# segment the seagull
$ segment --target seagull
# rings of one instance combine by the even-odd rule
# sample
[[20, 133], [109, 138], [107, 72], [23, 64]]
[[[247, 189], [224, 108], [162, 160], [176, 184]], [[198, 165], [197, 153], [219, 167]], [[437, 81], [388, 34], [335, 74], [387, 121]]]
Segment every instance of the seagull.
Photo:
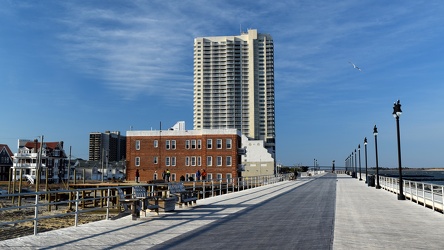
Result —
[[363, 71], [353, 63], [351, 62], [349, 62], [354, 68], [360, 71]]

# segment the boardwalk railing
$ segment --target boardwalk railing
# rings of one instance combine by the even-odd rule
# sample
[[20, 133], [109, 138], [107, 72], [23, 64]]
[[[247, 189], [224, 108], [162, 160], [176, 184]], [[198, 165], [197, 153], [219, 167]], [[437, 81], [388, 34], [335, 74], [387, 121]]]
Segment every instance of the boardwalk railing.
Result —
[[[432, 210], [443, 213], [444, 195], [444, 185], [440, 185], [428, 183], [418, 182], [407, 180], [403, 180], [403, 192], [405, 197], [416, 203], [432, 209]], [[390, 177], [383, 176], [379, 176], [379, 181], [381, 188], [399, 195], [399, 179]]]
[[[10, 225], [15, 225], [18, 223], [33, 222], [35, 236], [38, 232], [39, 221], [57, 217], [74, 216], [74, 225], [77, 226], [79, 221], [79, 215], [85, 213], [96, 211], [102, 212], [106, 215], [106, 219], [110, 219], [110, 209], [116, 209], [120, 212], [118, 188], [129, 192], [136, 183], [128, 183], [128, 186], [114, 186], [95, 188], [86, 188], [66, 190], [44, 191], [9, 194], [0, 194], [0, 214], [5, 214], [6, 211], [19, 211], [30, 210], [34, 211], [32, 216], [28, 216], [18, 220], [13, 220], [2, 217], [0, 219], [0, 228]], [[210, 197], [262, 186], [275, 183], [280, 181], [289, 180], [290, 176], [288, 173], [283, 175], [256, 176], [243, 178], [206, 181], [183, 182], [189, 187], [200, 192], [199, 200]], [[163, 192], [155, 189], [163, 186], [160, 184], [145, 184], [137, 183], [137, 185], [146, 187], [154, 192]], [[67, 211], [62, 213], [52, 213], [49, 215], [42, 215], [43, 210], [50, 211], [57, 208], [62, 207]]]

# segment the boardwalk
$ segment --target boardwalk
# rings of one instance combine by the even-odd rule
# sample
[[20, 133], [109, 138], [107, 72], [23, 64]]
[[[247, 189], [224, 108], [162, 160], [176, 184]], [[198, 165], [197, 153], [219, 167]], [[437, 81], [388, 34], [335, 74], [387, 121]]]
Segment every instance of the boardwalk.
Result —
[[444, 215], [424, 208], [409, 201], [398, 201], [395, 195], [386, 191], [368, 187], [364, 183], [345, 175], [328, 174], [314, 178], [303, 178], [296, 181], [288, 181], [198, 201], [197, 206], [177, 210], [176, 212], [163, 214], [134, 221], [127, 217], [111, 221], [101, 221], [75, 227], [67, 228], [0, 242], [0, 249], [149, 249], [328, 249], [442, 249], [444, 244], [440, 236], [444, 230]]

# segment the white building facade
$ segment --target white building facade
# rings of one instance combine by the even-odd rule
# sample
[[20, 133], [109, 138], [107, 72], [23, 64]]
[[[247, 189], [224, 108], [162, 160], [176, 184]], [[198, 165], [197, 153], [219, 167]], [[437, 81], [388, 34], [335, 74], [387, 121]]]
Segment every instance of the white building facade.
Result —
[[18, 140], [18, 153], [14, 153], [14, 158], [12, 170], [13, 170], [13, 180], [18, 180], [21, 178], [26, 180], [33, 184], [34, 184], [37, 177], [37, 173], [40, 172], [40, 180], [45, 180], [48, 176], [48, 181], [56, 183], [62, 182], [65, 175], [65, 159], [67, 158], [63, 146], [63, 142], [47, 142], [41, 143], [36, 140], [32, 141], [28, 140]]
[[242, 147], [246, 150], [246, 154], [242, 156], [242, 165], [244, 168], [243, 177], [256, 176], [268, 175], [272, 175], [276, 172], [275, 166], [275, 162], [273, 156], [264, 146], [264, 141], [260, 140], [256, 140], [248, 139], [244, 134], [242, 137]]

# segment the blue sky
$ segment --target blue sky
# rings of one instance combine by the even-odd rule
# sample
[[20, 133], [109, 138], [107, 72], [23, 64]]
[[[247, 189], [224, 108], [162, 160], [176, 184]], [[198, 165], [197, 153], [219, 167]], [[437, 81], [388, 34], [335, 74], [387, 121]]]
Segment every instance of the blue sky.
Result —
[[[444, 137], [443, 95], [444, 91], [444, 3], [440, 1], [325, 0], [277, 1], [260, 0], [248, 1], [161, 0], [145, 1], [25, 1], [0, 1], [0, 92], [2, 108], [0, 124], [0, 143], [7, 143], [15, 153], [18, 139], [34, 139], [43, 134], [46, 141], [64, 141], [67, 151], [71, 145], [73, 157], [88, 158], [88, 141], [90, 132], [118, 131], [154, 129], [170, 127], [180, 120], [185, 121], [188, 129], [193, 128], [193, 38], [204, 36], [240, 35], [240, 30], [251, 28], [272, 35], [275, 45], [275, 66], [277, 161], [285, 165], [312, 165], [315, 158], [320, 165], [330, 165], [333, 160], [342, 167], [346, 158], [368, 137], [368, 165], [375, 166], [373, 126], [378, 125], [379, 166], [397, 168], [396, 122], [391, 113], [394, 101], [401, 99], [403, 113], [400, 119], [402, 157], [403, 167], [443, 167]], [[362, 71], [355, 70], [349, 62], [356, 64]]]

